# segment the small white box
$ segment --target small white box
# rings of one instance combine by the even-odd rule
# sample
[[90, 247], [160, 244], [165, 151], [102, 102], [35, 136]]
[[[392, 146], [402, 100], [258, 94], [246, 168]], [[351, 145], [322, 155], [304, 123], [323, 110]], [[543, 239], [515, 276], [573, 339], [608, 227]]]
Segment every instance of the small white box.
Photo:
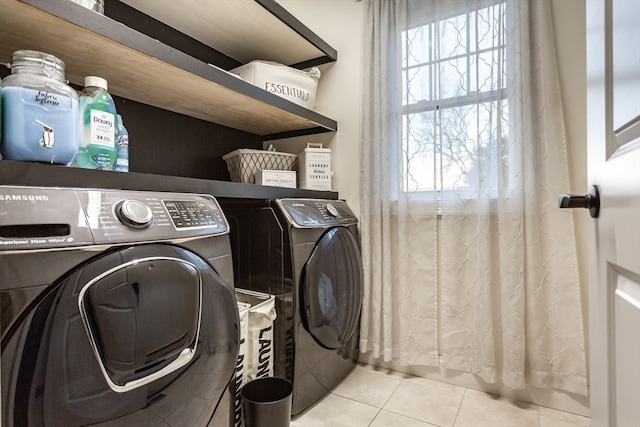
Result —
[[243, 79], [269, 92], [279, 96], [304, 107], [308, 109], [312, 109], [314, 104], [318, 80], [310, 76], [309, 73], [270, 61], [253, 61], [234, 69], [230, 72], [237, 74]]
[[255, 184], [268, 186], [292, 188], [296, 188], [296, 171], [266, 170], [262, 170], [254, 174]]
[[327, 148], [322, 148], [322, 144], [311, 146], [313, 144], [308, 144], [304, 151], [298, 155], [299, 165], [299, 175], [300, 179], [299, 188], [306, 189], [328, 191], [332, 191], [331, 149]]

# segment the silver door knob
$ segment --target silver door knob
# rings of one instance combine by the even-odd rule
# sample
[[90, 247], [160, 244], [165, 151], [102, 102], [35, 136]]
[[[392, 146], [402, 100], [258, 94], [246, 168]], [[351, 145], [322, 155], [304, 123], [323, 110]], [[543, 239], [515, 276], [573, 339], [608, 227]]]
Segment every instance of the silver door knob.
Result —
[[599, 214], [600, 200], [598, 186], [592, 185], [589, 194], [581, 195], [561, 194], [558, 199], [558, 204], [560, 208], [584, 208], [589, 209], [590, 216], [593, 218], [597, 218]]

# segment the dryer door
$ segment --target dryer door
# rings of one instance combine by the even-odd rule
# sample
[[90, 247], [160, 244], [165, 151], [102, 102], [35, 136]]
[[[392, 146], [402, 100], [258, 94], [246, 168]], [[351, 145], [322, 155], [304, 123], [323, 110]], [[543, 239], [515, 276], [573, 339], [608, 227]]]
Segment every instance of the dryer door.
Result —
[[334, 227], [324, 233], [317, 243], [304, 268], [301, 286], [301, 303], [303, 324], [319, 345], [329, 349], [341, 348], [352, 336], [358, 324], [362, 299], [362, 265], [360, 249], [357, 241], [351, 232], [345, 227]]
[[2, 359], [3, 393], [6, 385], [10, 396], [3, 396], [3, 426], [38, 426], [129, 425], [208, 426], [235, 368], [238, 340], [238, 317], [233, 289], [202, 258], [183, 248], [168, 245], [150, 244], [130, 247], [98, 256], [70, 272], [51, 286], [46, 295], [32, 307], [11, 337], [4, 337]]

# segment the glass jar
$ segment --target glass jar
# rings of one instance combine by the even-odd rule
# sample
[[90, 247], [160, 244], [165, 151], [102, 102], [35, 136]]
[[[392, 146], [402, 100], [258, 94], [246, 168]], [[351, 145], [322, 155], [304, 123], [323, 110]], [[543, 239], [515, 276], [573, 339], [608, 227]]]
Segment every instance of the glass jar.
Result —
[[3, 158], [8, 160], [29, 161], [67, 165], [72, 162], [78, 149], [77, 117], [78, 113], [78, 97], [76, 91], [65, 83], [64, 62], [52, 55], [36, 51], [21, 50], [14, 52], [10, 75], [3, 80], [1, 89], [3, 114], [3, 119], [1, 149]]
[[71, 0], [81, 5], [90, 10], [103, 14], [104, 10], [104, 0]]

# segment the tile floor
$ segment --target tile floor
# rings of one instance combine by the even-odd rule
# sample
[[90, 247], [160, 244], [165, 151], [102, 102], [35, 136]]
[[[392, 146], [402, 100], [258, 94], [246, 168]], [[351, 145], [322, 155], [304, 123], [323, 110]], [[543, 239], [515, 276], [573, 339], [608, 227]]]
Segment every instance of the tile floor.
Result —
[[531, 404], [511, 400], [475, 390], [361, 364], [329, 394], [291, 421], [291, 427], [355, 427], [359, 426], [382, 427], [431, 427], [436, 426], [467, 427], [562, 427], [589, 426], [589, 418]]

